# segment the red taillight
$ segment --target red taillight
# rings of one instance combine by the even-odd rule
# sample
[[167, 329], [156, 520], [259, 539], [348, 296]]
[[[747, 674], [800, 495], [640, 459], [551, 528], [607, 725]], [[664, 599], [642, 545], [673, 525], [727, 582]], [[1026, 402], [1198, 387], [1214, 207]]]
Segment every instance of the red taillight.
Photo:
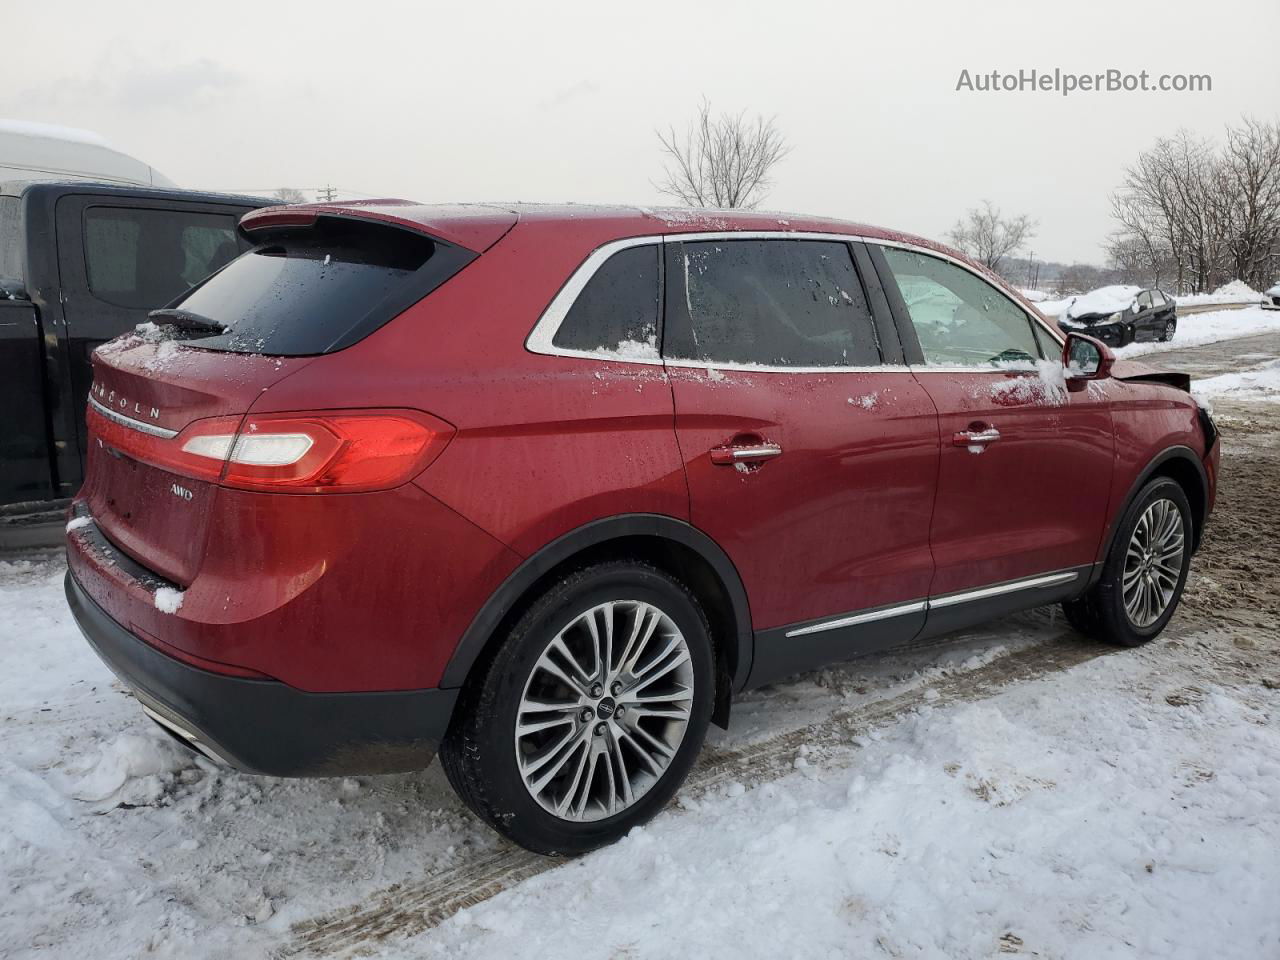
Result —
[[102, 442], [134, 458], [174, 472], [236, 488], [280, 492], [359, 492], [392, 488], [410, 480], [440, 454], [454, 433], [453, 426], [419, 411], [337, 411], [222, 417], [194, 421], [173, 438], [150, 436], [104, 418], [91, 409], [94, 428]]

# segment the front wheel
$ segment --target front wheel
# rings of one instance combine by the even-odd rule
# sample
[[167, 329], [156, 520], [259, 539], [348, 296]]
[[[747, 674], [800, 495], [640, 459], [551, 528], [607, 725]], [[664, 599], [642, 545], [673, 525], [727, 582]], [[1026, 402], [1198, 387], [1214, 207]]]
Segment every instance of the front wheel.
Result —
[[613, 561], [586, 568], [555, 582], [515, 623], [490, 661], [468, 682], [439, 755], [454, 789], [475, 813], [515, 843], [543, 854], [579, 854], [613, 841], [661, 811], [684, 780], [703, 742], [715, 698], [713, 656], [707, 619], [693, 594], [681, 583], [655, 567], [639, 561]]
[[1139, 493], [1123, 516], [1098, 582], [1082, 597], [1063, 604], [1069, 622], [1086, 635], [1126, 646], [1140, 646], [1157, 636], [1172, 618], [1183, 592], [1191, 558], [1192, 526], [1190, 504], [1180, 485], [1172, 479], [1161, 477], [1150, 481]]

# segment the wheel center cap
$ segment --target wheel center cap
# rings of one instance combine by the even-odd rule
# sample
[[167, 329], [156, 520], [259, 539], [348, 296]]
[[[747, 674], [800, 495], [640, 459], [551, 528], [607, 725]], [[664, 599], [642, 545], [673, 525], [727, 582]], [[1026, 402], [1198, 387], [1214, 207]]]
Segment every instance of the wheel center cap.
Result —
[[596, 706], [596, 714], [598, 719], [605, 720], [609, 719], [614, 714], [616, 707], [616, 702], [610, 697], [604, 697]]

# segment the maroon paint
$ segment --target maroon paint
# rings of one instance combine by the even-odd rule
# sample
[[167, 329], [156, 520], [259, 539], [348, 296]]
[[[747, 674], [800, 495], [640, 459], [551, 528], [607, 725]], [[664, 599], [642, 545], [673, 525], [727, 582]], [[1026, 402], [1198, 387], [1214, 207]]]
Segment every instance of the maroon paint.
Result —
[[[164, 363], [157, 344], [114, 345], [95, 357], [95, 379], [108, 406], [175, 431], [200, 418], [343, 409], [397, 408], [421, 411], [457, 429], [442, 453], [417, 477], [391, 490], [344, 494], [266, 493], [232, 489], [113, 456], [95, 442], [108, 429], [92, 416], [88, 479], [80, 495], [110, 541], [133, 559], [187, 589], [177, 614], [157, 611], [151, 594], [72, 532], [68, 539], [69, 563], [84, 588], [113, 618], [176, 656], [241, 675], [265, 675], [311, 691], [416, 689], [436, 686], [464, 630], [507, 575], [543, 545], [587, 522], [624, 513], [657, 513], [688, 521], [713, 537], [734, 561], [747, 591], [756, 630], [1090, 562], [1100, 555], [1104, 532], [1140, 471], [1167, 446], [1200, 442], [1192, 399], [1160, 385], [1104, 380], [1074, 385], [1068, 403], [1056, 407], [994, 400], [989, 388], [1006, 374], [911, 373], [903, 367], [872, 373], [771, 373], [725, 370], [717, 381], [700, 370], [534, 355], [523, 347], [529, 331], [574, 268], [598, 245], [624, 237], [725, 229], [819, 231], [934, 245], [921, 239], [841, 222], [747, 214], [667, 221], [634, 211], [417, 207], [397, 202], [261, 211], [252, 218], [314, 216], [317, 211], [391, 220], [484, 253], [434, 293], [353, 347], [316, 358], [272, 358], [178, 347]], [[712, 462], [713, 448], [758, 440], [778, 443], [782, 455], [745, 471]], [[952, 443], [953, 433], [994, 423], [1002, 438], [978, 455]], [[1215, 479], [1218, 450], [1197, 449]]]

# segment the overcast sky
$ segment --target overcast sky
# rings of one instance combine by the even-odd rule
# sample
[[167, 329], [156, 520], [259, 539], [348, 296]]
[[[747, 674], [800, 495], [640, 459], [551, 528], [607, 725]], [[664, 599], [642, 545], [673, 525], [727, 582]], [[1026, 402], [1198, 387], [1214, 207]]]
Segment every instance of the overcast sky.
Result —
[[[683, 127], [704, 95], [718, 108], [773, 115], [792, 146], [763, 207], [881, 223], [940, 239], [964, 210], [984, 198], [1040, 221], [1033, 247], [1039, 259], [1101, 261], [1100, 244], [1111, 227], [1107, 197], [1138, 150], [1181, 126], [1212, 136], [1243, 113], [1280, 120], [1280, 4], [1276, 0], [1004, 2], [921, 0], [906, 3], [814, 2], [596, 2], [306, 3], [42, 3], [14, 0], [5, 5], [5, 53], [0, 65], [0, 116], [89, 128], [189, 188], [250, 189], [331, 184], [348, 191], [429, 201], [504, 199], [655, 204], [662, 160], [653, 129], [672, 122]], [[1212, 75], [1211, 93], [964, 93], [955, 90], [960, 71], [1055, 69], [1082, 73], [1115, 69]]]

